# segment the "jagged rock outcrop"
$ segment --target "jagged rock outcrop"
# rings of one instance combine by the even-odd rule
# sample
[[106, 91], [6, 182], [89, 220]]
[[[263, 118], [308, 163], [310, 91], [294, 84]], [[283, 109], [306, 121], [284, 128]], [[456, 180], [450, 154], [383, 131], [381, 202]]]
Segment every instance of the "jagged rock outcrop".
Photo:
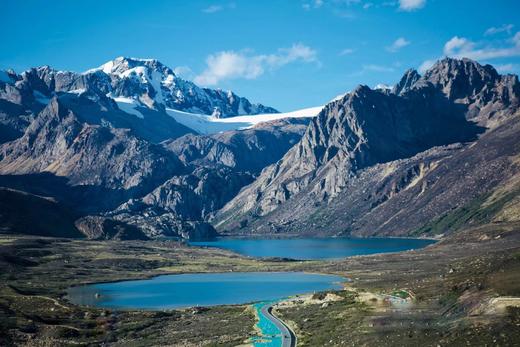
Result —
[[174, 156], [170, 155], [161, 146], [151, 144], [137, 138], [124, 129], [114, 129], [85, 123], [83, 119], [62, 104], [58, 98], [54, 98], [30, 125], [21, 138], [0, 146], [0, 174], [27, 174], [43, 172], [49, 172], [69, 178], [72, 185], [93, 185], [116, 189], [127, 189], [145, 190], [158, 182], [162, 182], [175, 173], [182, 172], [184, 165]]
[[0, 144], [11, 141], [23, 135], [24, 130], [32, 120], [32, 113], [25, 110], [22, 106], [0, 98]]
[[199, 167], [189, 174], [180, 176], [175, 176], [168, 180], [140, 199], [133, 199], [121, 205], [114, 213], [128, 213], [132, 214], [141, 213], [152, 210], [172, 213], [183, 220], [202, 220], [213, 212], [219, 209], [228, 201], [237, 194], [240, 189], [252, 181], [252, 176], [239, 172], [234, 172], [226, 168], [214, 169]]
[[278, 160], [292, 144], [300, 139], [308, 120], [283, 120], [265, 124], [243, 131], [234, 131], [208, 136], [189, 135], [164, 144], [165, 147], [176, 153], [187, 166], [195, 168], [189, 174], [174, 176], [142, 198], [129, 200], [107, 215], [148, 230], [148, 234], [160, 234], [173, 236], [183, 227], [189, 228], [182, 234], [191, 238], [207, 238], [216, 235], [215, 230], [206, 221], [238, 193], [240, 189], [250, 183], [266, 164]]
[[304, 133], [310, 120], [309, 118], [293, 118], [259, 124], [253, 128], [240, 131], [230, 131], [211, 135], [201, 136], [190, 134], [164, 143], [165, 147], [173, 152], [186, 164], [209, 167], [225, 166], [230, 168], [234, 171], [247, 172], [256, 175], [267, 166], [279, 160], [290, 148], [300, 140]]
[[490, 65], [481, 65], [469, 59], [456, 59], [446, 58], [433, 65], [415, 85], [430, 83], [444, 94], [452, 102], [466, 107], [465, 114], [466, 118], [487, 127], [494, 127], [516, 112], [520, 104], [520, 84], [516, 75], [501, 75]]
[[413, 236], [452, 233], [464, 227], [502, 220], [501, 214], [506, 205], [513, 206], [519, 195], [520, 168], [517, 159], [520, 154], [520, 145], [517, 139], [520, 128], [520, 114], [482, 135], [478, 141], [468, 144], [455, 144], [448, 146], [436, 147], [412, 157], [369, 167], [350, 179], [342, 191], [330, 201], [316, 203], [310, 195], [294, 200], [289, 200], [283, 207], [298, 212], [295, 217], [284, 214], [282, 209], [277, 209], [263, 221], [270, 231], [283, 231], [296, 232], [303, 230], [333, 234], [365, 236]]
[[418, 72], [414, 69], [410, 69], [405, 72], [405, 73], [401, 79], [392, 89], [392, 93], [399, 95], [406, 92], [410, 90], [410, 89], [420, 78], [421, 77]]
[[57, 71], [46, 66], [28, 70], [21, 74], [15, 82], [7, 83], [0, 82], [0, 124], [11, 128], [14, 133], [9, 140], [19, 137], [34, 118], [54, 97], [58, 97], [61, 103], [72, 110], [90, 124], [102, 125], [106, 127], [131, 129], [135, 135], [152, 142], [157, 142], [178, 137], [194, 131], [177, 122], [164, 112], [144, 107], [139, 109], [139, 117], [123, 112], [112, 98], [105, 96], [110, 88], [110, 78], [102, 72], [97, 72], [85, 75], [68, 72]]
[[37, 113], [44, 107], [40, 104], [35, 102], [33, 93], [23, 88], [19, 88], [14, 85], [21, 78], [12, 71], [4, 71], [0, 70], [0, 143], [11, 141], [21, 136], [34, 117], [35, 113]]
[[[473, 141], [488, 127], [496, 127], [508, 120], [518, 109], [520, 93], [517, 76], [500, 76], [491, 66], [482, 66], [470, 60], [458, 60], [446, 58], [436, 64], [420, 79], [415, 72], [409, 70], [392, 93], [378, 91], [362, 86], [340, 99], [329, 103], [310, 125], [302, 139], [280, 161], [265, 169], [255, 182], [243, 190], [219, 212], [214, 222], [218, 229], [227, 231], [258, 232], [310, 230], [314, 232], [349, 232], [356, 229], [355, 221], [381, 204], [375, 190], [394, 168], [396, 161], [411, 158], [434, 147]], [[389, 201], [409, 181], [434, 162], [425, 161], [399, 167], [389, 192], [384, 199]], [[369, 201], [369, 208], [351, 214], [348, 209], [341, 211], [334, 206], [344, 206], [341, 201], [349, 198], [359, 187], [363, 187], [354, 201]], [[384, 221], [372, 224], [366, 223], [363, 228], [378, 229]], [[452, 207], [448, 204], [435, 210], [435, 215]], [[405, 234], [412, 226], [405, 223], [400, 226]], [[359, 179], [369, 171], [371, 176], [365, 176], [366, 185]], [[316, 213], [332, 209], [338, 214]], [[440, 155], [443, 150], [432, 152], [433, 157]], [[342, 228], [331, 228], [332, 221]]]
[[137, 227], [122, 222], [99, 216], [86, 216], [75, 221], [76, 228], [90, 240], [148, 240], [149, 238]]
[[150, 210], [143, 213], [135, 213], [119, 212], [113, 216], [114, 219], [122, 221], [126, 224], [137, 226], [148, 236], [153, 238], [160, 237], [171, 237], [192, 240], [206, 240], [215, 238], [219, 234], [210, 223], [200, 220], [181, 220], [175, 214], [167, 212], [158, 212], [154, 210]]

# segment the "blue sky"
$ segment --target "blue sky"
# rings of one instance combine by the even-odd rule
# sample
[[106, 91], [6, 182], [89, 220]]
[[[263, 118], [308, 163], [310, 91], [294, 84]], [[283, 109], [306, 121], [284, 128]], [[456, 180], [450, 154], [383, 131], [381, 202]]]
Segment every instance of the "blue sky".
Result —
[[443, 55], [465, 56], [496, 66], [503, 73], [520, 73], [520, 1], [516, 0], [382, 0], [312, 0], [262, 1], [244, 0], [222, 1], [142, 1], [0, 0], [3, 32], [1, 36], [0, 69], [12, 68], [19, 72], [33, 66], [48, 65], [61, 70], [84, 71], [120, 56], [155, 58], [174, 69], [182, 76], [205, 86], [232, 90], [250, 99], [285, 111], [322, 104], [360, 84], [366, 84], [372, 87], [379, 83], [394, 84], [408, 67], [424, 68]]

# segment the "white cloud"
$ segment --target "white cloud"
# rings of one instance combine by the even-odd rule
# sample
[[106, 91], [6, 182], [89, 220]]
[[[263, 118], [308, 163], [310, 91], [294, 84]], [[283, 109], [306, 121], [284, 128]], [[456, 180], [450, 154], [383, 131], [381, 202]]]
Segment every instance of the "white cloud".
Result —
[[510, 40], [512, 45], [504, 47], [494, 47], [489, 44], [481, 48], [476, 48], [477, 44], [467, 39], [467, 38], [455, 36], [447, 42], [444, 47], [444, 54], [451, 57], [460, 58], [466, 57], [475, 60], [484, 60], [520, 56], [520, 32], [517, 32]]
[[336, 9], [333, 10], [333, 14], [338, 17], [348, 19], [352, 19], [356, 17], [356, 15], [352, 12], [348, 10], [344, 10], [336, 8]]
[[315, 9], [322, 7], [324, 3], [324, 0], [314, 0], [310, 2], [312, 3], [303, 3], [302, 6], [305, 10], [309, 10], [313, 8], [317, 8]]
[[404, 11], [413, 11], [421, 8], [425, 6], [426, 2], [426, 0], [399, 0], [399, 9], [403, 10]]
[[423, 74], [425, 72], [435, 64], [436, 60], [426, 60], [420, 65], [418, 69], [419, 73]]
[[520, 32], [517, 32], [511, 40], [516, 46], [520, 46]]
[[333, 13], [340, 17], [349, 18], [355, 17], [355, 15], [346, 9], [357, 7], [366, 10], [371, 8], [390, 7], [397, 7], [402, 11], [413, 11], [421, 8], [426, 5], [427, 0], [391, 0], [387, 1], [349, 0], [302, 0], [302, 8], [307, 11], [324, 7], [332, 8]]
[[340, 56], [349, 55], [355, 52], [355, 49], [350, 48], [346, 48], [341, 51], [340, 52], [339, 54]]
[[392, 67], [385, 66], [373, 64], [368, 64], [362, 66], [363, 71], [386, 72], [392, 72], [396, 70]]
[[411, 43], [403, 37], [399, 37], [401, 38], [396, 39], [392, 44], [386, 48], [389, 52], [396, 52], [402, 48], [409, 45]]
[[194, 74], [191, 68], [187, 66], [177, 66], [179, 67], [175, 67], [173, 71], [174, 71], [175, 75], [176, 75], [182, 78], [190, 80], [193, 79], [194, 75]]
[[504, 32], [511, 34], [511, 32], [514, 26], [513, 24], [505, 24], [499, 27], [491, 27], [486, 30], [484, 34], [486, 36], [488, 36]]
[[209, 56], [206, 60], [207, 68], [202, 74], [195, 77], [195, 82], [204, 85], [216, 85], [221, 79], [240, 78], [253, 79], [264, 73], [264, 69], [260, 57], [248, 57], [242, 54], [231, 51], [224, 51]]
[[474, 43], [465, 38], [456, 36], [455, 36], [445, 43], [443, 51], [445, 55], [452, 55], [457, 53], [455, 52], [467, 52], [472, 50], [474, 46]]
[[209, 14], [215, 13], [223, 10], [224, 8], [223, 6], [219, 5], [212, 5], [206, 8], [202, 9], [202, 12]]
[[[459, 59], [466, 58], [483, 61], [501, 58], [517, 57], [520, 56], [520, 32], [518, 32], [507, 40], [507, 42], [502, 40], [497, 41], [479, 42], [474, 42], [466, 38], [455, 36], [446, 42], [443, 50], [444, 56], [448, 56]], [[518, 70], [518, 65], [514, 64], [506, 63], [504, 64], [495, 66], [499, 72], [509, 72]], [[421, 65], [418, 70], [423, 73], [434, 64], [436, 60], [426, 60]], [[497, 48], [497, 42], [501, 46]]]
[[308, 63], [315, 63], [320, 64], [317, 58], [317, 52], [313, 49], [300, 43], [296, 43], [289, 48], [280, 48], [277, 53], [266, 55], [251, 55], [246, 52], [224, 51], [210, 55], [206, 60], [207, 67], [201, 74], [195, 77], [195, 82], [199, 84], [208, 86], [217, 84], [222, 80], [239, 78], [250, 79], [254, 79], [264, 74], [266, 70], [273, 70], [297, 61]]
[[509, 73], [518, 71], [520, 69], [518, 64], [514, 64], [510, 63], [508, 64], [496, 65], [494, 66], [496, 70], [500, 73]]
[[399, 64], [394, 62], [392, 65], [367, 64], [363, 64], [360, 68], [347, 75], [350, 77], [358, 77], [366, 74], [367, 73], [375, 72], [376, 73], [391, 73], [396, 71], [396, 66]]
[[310, 63], [314, 62], [319, 63], [317, 56], [317, 52], [313, 49], [307, 46], [300, 43], [296, 43], [298, 44], [294, 44], [289, 48], [282, 48], [278, 50], [278, 54], [273, 54], [265, 56], [260, 56], [266, 61], [269, 66], [274, 67], [280, 67], [287, 64], [298, 60], [303, 62]]

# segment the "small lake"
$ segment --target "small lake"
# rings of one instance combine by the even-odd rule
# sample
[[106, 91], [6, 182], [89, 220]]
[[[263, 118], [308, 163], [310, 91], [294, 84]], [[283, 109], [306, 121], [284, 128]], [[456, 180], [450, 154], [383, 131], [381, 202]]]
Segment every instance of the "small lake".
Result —
[[190, 245], [223, 248], [244, 255], [254, 257], [273, 257], [288, 258], [300, 260], [337, 259], [358, 255], [366, 255], [370, 254], [405, 251], [425, 247], [436, 242], [432, 240], [400, 238], [312, 238], [290, 239], [259, 239], [237, 238], [221, 238], [214, 241], [190, 242]]
[[95, 284], [83, 286], [73, 287], [68, 290], [68, 299], [76, 304], [118, 309], [142, 309], [157, 310], [183, 308], [198, 306], [210, 306], [230, 304], [242, 304], [260, 301], [275, 300], [298, 294], [303, 294], [329, 290], [339, 290], [346, 279], [340, 276], [304, 273], [305, 272], [256, 272], [238, 273], [218, 273], [163, 275], [149, 279]]

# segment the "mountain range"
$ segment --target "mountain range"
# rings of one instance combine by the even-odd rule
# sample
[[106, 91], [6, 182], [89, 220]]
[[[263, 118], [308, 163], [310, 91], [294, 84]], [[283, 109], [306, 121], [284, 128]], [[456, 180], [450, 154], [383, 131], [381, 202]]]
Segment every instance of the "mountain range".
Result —
[[[194, 239], [224, 234], [254, 234], [261, 233], [350, 235], [361, 236], [433, 236], [455, 231], [468, 225], [518, 220], [520, 181], [520, 146], [517, 139], [520, 131], [520, 84], [516, 75], [500, 75], [492, 66], [465, 59], [443, 58], [422, 75], [409, 69], [393, 88], [371, 88], [362, 85], [321, 107], [288, 115], [228, 92], [201, 88], [176, 76], [172, 70], [156, 60], [118, 58], [95, 69], [82, 73], [56, 71], [47, 66], [31, 69], [19, 75], [11, 71], [0, 72], [0, 185], [6, 199], [33, 206], [42, 212], [29, 217], [39, 221], [56, 218], [48, 211], [59, 209], [66, 212], [64, 235], [97, 239], [172, 236]], [[5, 232], [27, 232], [56, 235], [51, 223], [37, 223], [34, 231], [21, 227], [16, 208], [0, 214], [0, 228]], [[201, 124], [227, 124], [210, 132], [201, 131]]]

